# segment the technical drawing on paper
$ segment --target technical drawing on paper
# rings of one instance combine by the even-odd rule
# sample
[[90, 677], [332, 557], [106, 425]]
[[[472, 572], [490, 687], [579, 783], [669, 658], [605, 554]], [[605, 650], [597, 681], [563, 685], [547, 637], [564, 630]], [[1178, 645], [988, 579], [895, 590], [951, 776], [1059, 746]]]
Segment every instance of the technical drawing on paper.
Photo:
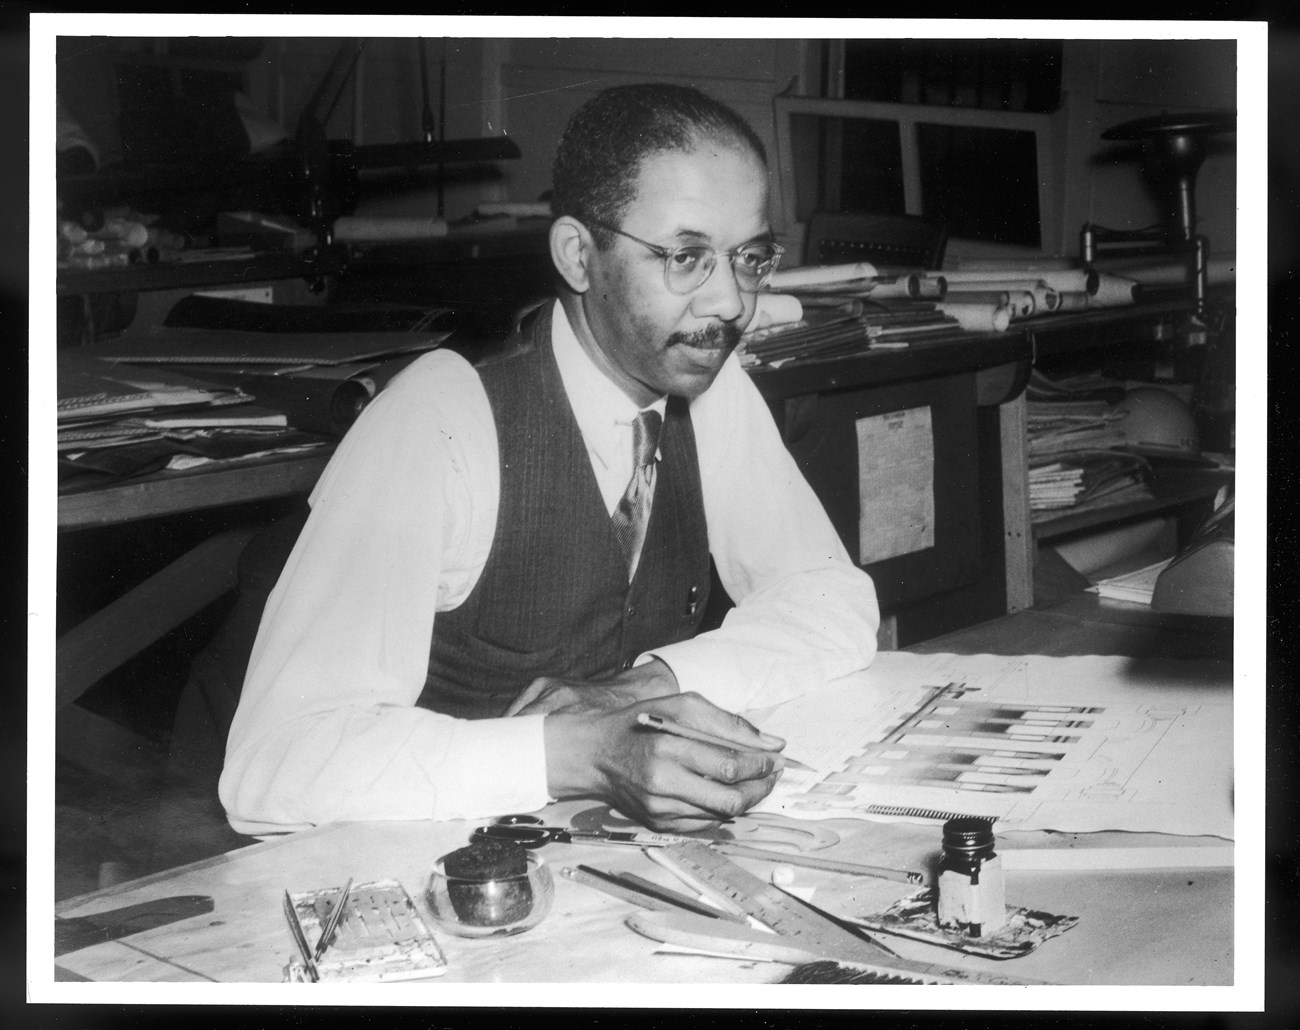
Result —
[[[818, 719], [823, 735], [791, 738], [787, 727], [764, 724], [765, 729], [799, 741], [799, 756], [816, 764], [818, 772], [785, 773], [773, 794], [760, 808], [803, 818], [846, 816], [941, 820], [957, 815], [985, 815], [1008, 827], [1023, 824], [1080, 829], [1079, 819], [1116, 825], [1116, 805], [1141, 822], [1163, 817], [1138, 815], [1145, 808], [1168, 807], [1177, 790], [1161, 756], [1184, 750], [1188, 727], [1221, 718], [1221, 712], [1205, 713], [1203, 705], [1176, 697], [1097, 703], [1063, 703], [1027, 686], [1028, 662], [1003, 659], [999, 667], [949, 682], [894, 686], [874, 693], [870, 706], [838, 704], [832, 717]], [[1175, 768], [1187, 757], [1173, 757]], [[1053, 818], [1072, 811], [1065, 820]]]

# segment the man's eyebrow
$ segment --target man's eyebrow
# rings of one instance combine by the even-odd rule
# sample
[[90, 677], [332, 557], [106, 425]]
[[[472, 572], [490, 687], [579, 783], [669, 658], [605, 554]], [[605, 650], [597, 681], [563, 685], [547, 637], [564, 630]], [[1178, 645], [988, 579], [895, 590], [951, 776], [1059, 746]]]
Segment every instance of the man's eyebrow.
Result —
[[[681, 228], [676, 231], [673, 238], [685, 242], [696, 242], [714, 246], [712, 235], [705, 232], [688, 228]], [[775, 242], [775, 235], [770, 227], [735, 245], [739, 248], [760, 242], [767, 243]]]

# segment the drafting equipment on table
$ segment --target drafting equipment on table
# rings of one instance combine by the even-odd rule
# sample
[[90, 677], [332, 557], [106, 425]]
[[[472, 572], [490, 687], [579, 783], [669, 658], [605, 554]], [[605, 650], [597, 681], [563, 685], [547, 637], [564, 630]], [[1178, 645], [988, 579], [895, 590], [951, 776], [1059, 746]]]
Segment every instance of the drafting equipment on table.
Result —
[[737, 857], [754, 859], [841, 873], [853, 876], [873, 877], [911, 884], [923, 884], [925, 877], [921, 872], [849, 862], [820, 857], [769, 851], [728, 842], [714, 842], [711, 846], [719, 852]]
[[748, 959], [800, 963], [816, 959], [829, 959], [916, 984], [955, 983], [1023, 984], [1033, 982], [1011, 976], [991, 975], [900, 958], [870, 939], [854, 934], [821, 912], [754, 875], [703, 844], [696, 843], [659, 850], [657, 860], [668, 867], [680, 869], [685, 878], [703, 887], [711, 896], [740, 908], [752, 919], [770, 929], [772, 933], [693, 915], [636, 912], [627, 921], [630, 927], [644, 935], [669, 944]]
[[760, 721], [762, 729], [796, 742], [824, 772], [816, 775], [787, 772], [755, 810], [808, 819], [846, 817], [942, 821], [960, 815], [986, 817], [1007, 829], [1124, 830], [1232, 837], [1232, 699], [1228, 672], [1198, 662], [1141, 662], [1112, 657], [972, 656], [883, 653], [869, 669], [784, 704]]
[[285, 894], [284, 905], [286, 919], [299, 956], [287, 965], [284, 979], [293, 981], [348, 982], [381, 982], [429, 978], [443, 975], [447, 969], [445, 955], [404, 887], [396, 880], [380, 880], [355, 885], [347, 892], [344, 911], [338, 921], [335, 934], [319, 961], [315, 960], [307, 941], [320, 940], [343, 892], [336, 888]]
[[318, 964], [332, 940], [347, 907], [347, 901], [353, 882], [350, 877], [348, 881], [339, 893], [321, 932], [313, 954], [313, 961]]
[[628, 847], [662, 847], [689, 842], [693, 838], [650, 832], [587, 830], [542, 825], [541, 820], [535, 817], [511, 815], [501, 817], [492, 824], [478, 827], [473, 832], [473, 837], [511, 841], [529, 849], [538, 848], [552, 842], [580, 844], [614, 845]]
[[566, 866], [560, 869], [561, 876], [574, 882], [580, 883], [641, 908], [661, 912], [674, 912], [689, 911], [707, 918], [717, 918], [736, 921], [742, 917], [714, 909], [702, 903], [643, 879], [626, 873], [616, 874], [579, 864], [576, 868]]

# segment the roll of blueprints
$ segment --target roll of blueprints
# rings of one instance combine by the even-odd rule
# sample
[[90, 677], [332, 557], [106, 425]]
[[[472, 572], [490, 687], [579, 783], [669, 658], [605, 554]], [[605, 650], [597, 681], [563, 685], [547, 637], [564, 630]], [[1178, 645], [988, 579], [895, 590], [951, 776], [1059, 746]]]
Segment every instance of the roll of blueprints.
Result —
[[774, 290], [789, 290], [804, 286], [823, 286], [836, 283], [864, 279], [875, 279], [878, 274], [876, 267], [867, 261], [843, 264], [806, 266], [775, 271], [769, 283], [769, 287]]
[[1100, 273], [1097, 292], [1092, 295], [1090, 303], [1094, 306], [1104, 307], [1129, 305], [1134, 303], [1137, 283], [1134, 279], [1109, 273]]
[[965, 304], [949, 304], [946, 300], [937, 303], [936, 307], [946, 315], [952, 317], [962, 329], [970, 331], [1001, 332], [1007, 329], [1011, 320], [1010, 310], [1004, 306]]
[[1057, 291], [1094, 292], [1098, 279], [1097, 272], [1078, 269], [1054, 270], [1050, 269], [991, 269], [943, 271], [951, 290], [960, 288], [958, 284], [1002, 282], [1005, 288], [1010, 288], [1008, 282], [1033, 283], [1040, 282]]
[[1059, 313], [1082, 310], [1091, 306], [1094, 297], [1085, 292], [1077, 291], [1062, 291], [1056, 295], [1056, 304], [1053, 310]]
[[1013, 319], [1031, 317], [1037, 312], [1038, 306], [1037, 300], [1034, 292], [1026, 290], [1012, 290], [1007, 292], [1007, 299], [1004, 303], [1009, 309]]
[[1010, 303], [1011, 292], [1006, 290], [991, 290], [985, 289], [977, 290], [964, 288], [948, 291], [943, 299], [949, 303], [991, 305], [995, 307], [1006, 306]]
[[908, 284], [911, 296], [915, 299], [932, 300], [944, 298], [948, 291], [948, 281], [943, 275], [929, 275], [913, 274], [908, 277]]
[[871, 292], [873, 298], [879, 299], [888, 298], [915, 299], [919, 296], [921, 276], [914, 274], [900, 274], [889, 276], [883, 276], [877, 280]]

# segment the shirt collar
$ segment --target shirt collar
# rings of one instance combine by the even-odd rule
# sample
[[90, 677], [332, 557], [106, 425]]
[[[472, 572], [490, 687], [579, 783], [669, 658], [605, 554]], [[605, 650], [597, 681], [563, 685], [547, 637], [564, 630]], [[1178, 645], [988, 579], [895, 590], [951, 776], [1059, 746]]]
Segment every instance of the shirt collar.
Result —
[[589, 449], [607, 465], [612, 463], [617, 448], [625, 447], [626, 432], [618, 427], [629, 426], [640, 410], [655, 410], [663, 417], [666, 407], [666, 397], [659, 398], [644, 409], [638, 408], [625, 393], [596, 366], [580, 343], [559, 300], [554, 305], [552, 321], [552, 346], [563, 384], [580, 429]]

